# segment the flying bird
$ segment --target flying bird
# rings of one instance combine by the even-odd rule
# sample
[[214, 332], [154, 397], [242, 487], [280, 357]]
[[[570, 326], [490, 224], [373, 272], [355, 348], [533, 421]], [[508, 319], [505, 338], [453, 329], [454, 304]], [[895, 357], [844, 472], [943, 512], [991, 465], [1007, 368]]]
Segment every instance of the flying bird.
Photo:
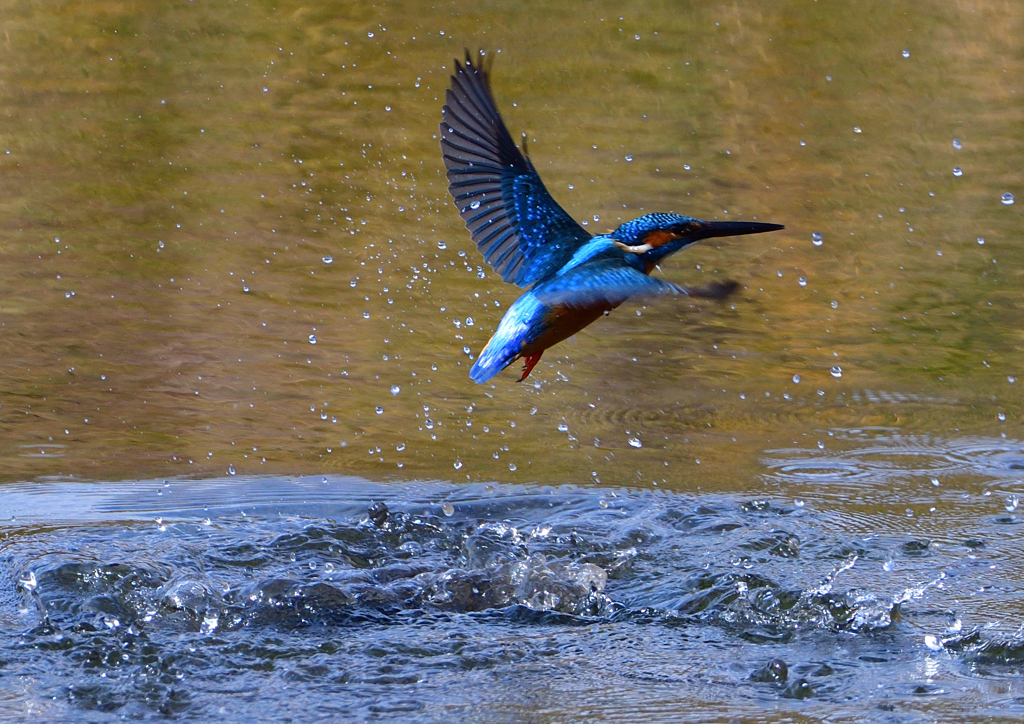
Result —
[[479, 252], [503, 280], [528, 289], [511, 305], [469, 373], [476, 383], [485, 382], [518, 359], [526, 361], [520, 382], [528, 376], [546, 349], [566, 339], [631, 298], [676, 295], [722, 298], [735, 289], [735, 282], [700, 288], [689, 288], [649, 275], [666, 257], [702, 239], [760, 233], [785, 228], [771, 223], [706, 221], [674, 213], [650, 213], [627, 222], [607, 234], [592, 236], [557, 204], [546, 189], [528, 155], [524, 133], [522, 149], [517, 148], [499, 112], [490, 87], [489, 65], [482, 50], [475, 62], [467, 50], [464, 64], [456, 60], [440, 123], [440, 142], [451, 194]]

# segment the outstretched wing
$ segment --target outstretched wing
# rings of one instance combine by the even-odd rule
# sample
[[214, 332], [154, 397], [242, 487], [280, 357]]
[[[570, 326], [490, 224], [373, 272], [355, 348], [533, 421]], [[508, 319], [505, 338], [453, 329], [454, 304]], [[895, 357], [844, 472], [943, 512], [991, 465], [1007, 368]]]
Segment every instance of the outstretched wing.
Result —
[[529, 160], [516, 147], [499, 113], [491, 92], [488, 71], [479, 60], [475, 65], [467, 50], [465, 65], [456, 60], [440, 127], [441, 144], [451, 194], [480, 252], [504, 281], [527, 286], [554, 275], [591, 236], [553, 200]]
[[690, 295], [690, 290], [662, 279], [648, 276], [619, 259], [611, 258], [583, 264], [537, 287], [535, 291], [537, 298], [544, 306], [577, 309], [601, 307], [612, 308], [617, 307], [631, 297], [646, 297], [666, 295]]

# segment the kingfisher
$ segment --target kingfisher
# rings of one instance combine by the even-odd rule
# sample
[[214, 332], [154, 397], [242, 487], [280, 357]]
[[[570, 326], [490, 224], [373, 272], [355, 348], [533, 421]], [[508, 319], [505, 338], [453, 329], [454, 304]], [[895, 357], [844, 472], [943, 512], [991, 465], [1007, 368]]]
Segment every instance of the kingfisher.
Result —
[[490, 62], [482, 50], [475, 62], [467, 49], [464, 64], [456, 58], [440, 125], [440, 141], [450, 192], [479, 252], [504, 281], [527, 289], [510, 307], [470, 371], [470, 378], [482, 384], [519, 359], [525, 360], [520, 382], [529, 375], [547, 349], [573, 335], [631, 298], [681, 295], [721, 299], [736, 289], [735, 281], [690, 289], [650, 274], [668, 256], [703, 239], [761, 233], [783, 229], [783, 225], [741, 221], [706, 221], [674, 213], [650, 213], [625, 223], [609, 233], [593, 236], [554, 201], [542, 182], [527, 152], [525, 132], [521, 149], [516, 146], [498, 110], [490, 86]]

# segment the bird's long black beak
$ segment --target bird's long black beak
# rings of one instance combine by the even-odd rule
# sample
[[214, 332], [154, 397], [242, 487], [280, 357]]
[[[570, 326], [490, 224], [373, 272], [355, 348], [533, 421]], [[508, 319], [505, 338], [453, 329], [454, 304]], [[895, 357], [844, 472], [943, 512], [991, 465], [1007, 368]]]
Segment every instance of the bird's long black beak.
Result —
[[703, 228], [698, 232], [699, 238], [705, 238], [733, 236], [755, 234], [784, 229], [783, 225], [768, 223], [741, 221], [706, 221]]

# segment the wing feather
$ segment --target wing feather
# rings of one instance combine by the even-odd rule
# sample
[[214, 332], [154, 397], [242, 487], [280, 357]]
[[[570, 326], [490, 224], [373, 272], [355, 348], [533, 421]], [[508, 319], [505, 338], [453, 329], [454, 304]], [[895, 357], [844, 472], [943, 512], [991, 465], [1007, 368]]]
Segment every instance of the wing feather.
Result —
[[476, 244], [488, 263], [508, 282], [528, 286], [552, 277], [591, 236], [564, 211], [551, 197], [529, 159], [517, 148], [501, 117], [491, 92], [488, 71], [478, 59], [476, 63], [467, 51], [464, 65], [457, 60], [440, 125], [441, 146], [451, 195]]
[[670, 295], [688, 295], [689, 291], [685, 288], [662, 279], [649, 276], [630, 266], [623, 259], [609, 258], [583, 264], [541, 285], [534, 292], [544, 306], [577, 309], [600, 307], [615, 308], [631, 297], [646, 297]]

